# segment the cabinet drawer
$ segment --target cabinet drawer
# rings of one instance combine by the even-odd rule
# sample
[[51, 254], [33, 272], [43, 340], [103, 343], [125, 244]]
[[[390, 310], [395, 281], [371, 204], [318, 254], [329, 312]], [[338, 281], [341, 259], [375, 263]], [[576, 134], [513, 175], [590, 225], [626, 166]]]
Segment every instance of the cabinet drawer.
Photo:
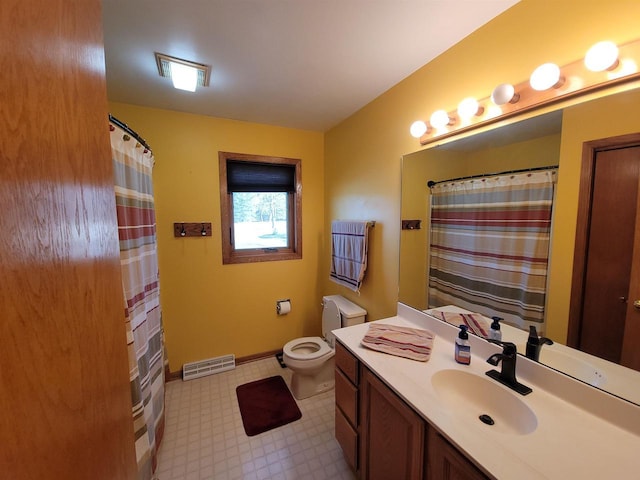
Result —
[[356, 387], [359, 381], [358, 374], [358, 361], [352, 354], [348, 352], [346, 348], [336, 341], [335, 346], [335, 364]]
[[358, 390], [339, 369], [335, 369], [335, 400], [336, 404], [353, 427], [357, 429], [357, 420]]
[[342, 413], [340, 409], [336, 406], [335, 413], [335, 436], [343, 451], [345, 459], [354, 472], [357, 470], [358, 449], [358, 436], [356, 431], [351, 426], [348, 421]]

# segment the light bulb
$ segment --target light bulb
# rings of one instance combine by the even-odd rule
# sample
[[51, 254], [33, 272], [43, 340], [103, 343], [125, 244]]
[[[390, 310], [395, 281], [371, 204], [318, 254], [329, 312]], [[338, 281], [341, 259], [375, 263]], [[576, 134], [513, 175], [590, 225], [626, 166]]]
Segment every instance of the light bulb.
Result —
[[587, 69], [594, 72], [598, 72], [615, 69], [618, 65], [618, 48], [615, 43], [608, 41], [603, 41], [595, 44], [587, 51], [584, 62]]
[[189, 66], [172, 62], [170, 62], [171, 76], [173, 84], [175, 88], [192, 92], [195, 92], [198, 78], [198, 72], [196, 68]]
[[475, 98], [469, 97], [463, 100], [459, 103], [457, 111], [460, 117], [464, 119], [470, 119], [475, 116], [481, 115], [485, 109], [479, 105], [478, 101]]
[[448, 114], [445, 110], [437, 110], [431, 115], [430, 119], [430, 123], [437, 129], [441, 129], [453, 123], [453, 119], [450, 118]]
[[416, 121], [411, 125], [410, 130], [411, 135], [415, 138], [419, 138], [427, 132], [428, 128], [425, 122], [420, 120]]
[[546, 63], [541, 65], [535, 69], [530, 78], [530, 84], [533, 89], [539, 91], [547, 90], [553, 87], [557, 88], [564, 82], [560, 74], [560, 69], [556, 64], [550, 63]]
[[495, 87], [491, 95], [491, 99], [494, 104], [499, 105], [503, 105], [507, 103], [516, 103], [520, 98], [519, 94], [515, 93], [515, 89], [513, 85], [504, 83]]

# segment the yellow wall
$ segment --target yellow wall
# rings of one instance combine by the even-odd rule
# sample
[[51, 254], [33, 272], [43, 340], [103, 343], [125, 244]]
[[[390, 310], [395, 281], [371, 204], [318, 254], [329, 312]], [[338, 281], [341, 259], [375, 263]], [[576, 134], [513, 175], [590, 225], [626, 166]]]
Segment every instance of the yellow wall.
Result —
[[[319, 334], [321, 322], [319, 265], [324, 238], [324, 198], [323, 133], [288, 129], [115, 103], [110, 103], [111, 113], [141, 134], [153, 148], [156, 161], [154, 172], [154, 189], [158, 230], [158, 246], [164, 328], [171, 371], [178, 371], [184, 363], [232, 353], [239, 357], [280, 349], [288, 341], [296, 337]], [[229, 265], [222, 265], [218, 163], [218, 151], [225, 151], [302, 159], [303, 207], [303, 259], [299, 260]], [[174, 238], [173, 222], [181, 222], [212, 222], [213, 236], [205, 238]], [[292, 312], [285, 316], [276, 316], [276, 299], [291, 298]]]
[[495, 148], [488, 148], [470, 155], [465, 155], [460, 159], [466, 164], [464, 175], [478, 175], [486, 173], [557, 165], [559, 161], [561, 137], [559, 133]]
[[465, 163], [459, 160], [459, 152], [448, 150], [439, 150], [433, 149], [404, 156], [402, 160], [402, 184], [401, 219], [418, 219], [422, 221], [421, 228], [417, 230], [401, 230], [400, 271], [398, 290], [398, 300], [419, 309], [428, 309], [427, 300], [428, 252], [430, 215], [430, 205], [429, 190], [426, 183], [430, 180], [437, 181], [449, 178], [457, 178], [465, 175]]
[[[368, 310], [370, 320], [396, 314], [400, 228], [400, 159], [402, 155], [420, 149], [419, 143], [408, 134], [409, 126], [415, 119], [426, 119], [437, 109], [453, 110], [460, 100], [466, 96], [487, 97], [497, 84], [505, 82], [518, 83], [527, 79], [534, 67], [551, 60], [562, 65], [579, 59], [593, 43], [605, 39], [625, 43], [638, 37], [637, 20], [640, 16], [640, 2], [633, 0], [592, 1], [588, 0], [523, 0], [513, 7], [398, 84], [327, 133], [325, 140], [325, 229], [332, 218], [374, 219], [378, 221], [372, 238], [370, 268], [359, 298], [327, 280], [329, 251], [325, 250], [321, 276], [324, 282], [323, 290], [330, 290], [348, 296]], [[560, 235], [568, 242], [573, 242], [573, 231], [569, 221]], [[564, 302], [559, 302], [563, 305], [550, 305], [550, 314], [566, 316]], [[563, 145], [561, 155], [569, 155], [569, 146]], [[562, 332], [548, 332], [553, 336]]]

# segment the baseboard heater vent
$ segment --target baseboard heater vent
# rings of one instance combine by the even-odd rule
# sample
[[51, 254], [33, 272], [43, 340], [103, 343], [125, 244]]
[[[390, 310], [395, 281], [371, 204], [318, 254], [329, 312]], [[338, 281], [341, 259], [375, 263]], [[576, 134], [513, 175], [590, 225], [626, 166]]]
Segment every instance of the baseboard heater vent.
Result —
[[235, 356], [232, 354], [218, 357], [195, 362], [183, 364], [183, 381], [189, 380], [230, 370], [235, 368]]

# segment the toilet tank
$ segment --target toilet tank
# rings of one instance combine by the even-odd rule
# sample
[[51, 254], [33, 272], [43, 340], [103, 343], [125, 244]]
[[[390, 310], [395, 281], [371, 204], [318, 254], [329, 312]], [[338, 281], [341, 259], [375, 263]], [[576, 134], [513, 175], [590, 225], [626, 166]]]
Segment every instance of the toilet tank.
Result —
[[323, 296], [323, 302], [331, 300], [335, 303], [339, 310], [341, 315], [341, 326], [346, 327], [358, 324], [364, 323], [367, 311], [340, 295], [331, 295], [329, 296]]

